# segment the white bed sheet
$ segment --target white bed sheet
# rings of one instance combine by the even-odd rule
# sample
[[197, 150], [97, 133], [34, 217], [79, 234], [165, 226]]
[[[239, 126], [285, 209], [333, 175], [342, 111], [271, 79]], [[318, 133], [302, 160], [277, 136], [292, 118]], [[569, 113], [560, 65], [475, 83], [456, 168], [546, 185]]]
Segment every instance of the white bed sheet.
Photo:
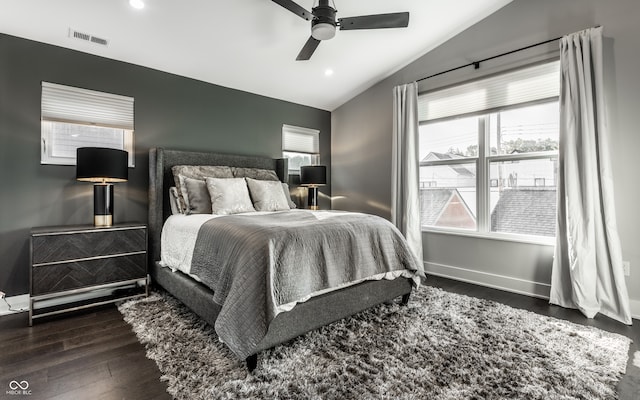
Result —
[[174, 214], [166, 220], [161, 233], [161, 256], [160, 265], [169, 268], [174, 271], [178, 270], [193, 277], [195, 280], [201, 281], [195, 276], [190, 274], [192, 256], [200, 226], [210, 219], [218, 217], [218, 215], [208, 214], [196, 214], [192, 215]]
[[[171, 268], [174, 272], [177, 270], [189, 275], [200, 282], [200, 279], [191, 273], [191, 267], [193, 252], [200, 227], [206, 222], [214, 218], [224, 217], [223, 215], [209, 214], [193, 214], [189, 215], [179, 214], [173, 214], [166, 220], [161, 233], [161, 257], [160, 266]], [[261, 215], [275, 212], [261, 211], [263, 212], [254, 212], [244, 213], [241, 215]]]

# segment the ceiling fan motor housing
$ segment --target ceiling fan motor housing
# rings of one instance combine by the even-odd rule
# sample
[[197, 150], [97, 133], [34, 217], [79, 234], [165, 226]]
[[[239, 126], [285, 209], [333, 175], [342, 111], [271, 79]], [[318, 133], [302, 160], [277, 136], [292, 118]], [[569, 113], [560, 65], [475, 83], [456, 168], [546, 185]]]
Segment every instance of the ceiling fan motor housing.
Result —
[[314, 17], [312, 21], [312, 36], [318, 40], [327, 40], [332, 38], [335, 36], [336, 26], [336, 10], [330, 6], [328, 0], [320, 0], [318, 5], [311, 10]]

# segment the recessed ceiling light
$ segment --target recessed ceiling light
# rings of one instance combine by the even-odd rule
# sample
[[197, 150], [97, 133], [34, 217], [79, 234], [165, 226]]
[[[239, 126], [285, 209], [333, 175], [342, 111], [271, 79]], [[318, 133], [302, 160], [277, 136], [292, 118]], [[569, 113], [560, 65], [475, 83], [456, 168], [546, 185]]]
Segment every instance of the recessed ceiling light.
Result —
[[335, 72], [331, 69], [326, 69], [325, 72], [325, 76], [332, 76], [334, 73]]
[[144, 2], [141, 0], [129, 0], [129, 3], [133, 8], [138, 9], [143, 9], [144, 7]]

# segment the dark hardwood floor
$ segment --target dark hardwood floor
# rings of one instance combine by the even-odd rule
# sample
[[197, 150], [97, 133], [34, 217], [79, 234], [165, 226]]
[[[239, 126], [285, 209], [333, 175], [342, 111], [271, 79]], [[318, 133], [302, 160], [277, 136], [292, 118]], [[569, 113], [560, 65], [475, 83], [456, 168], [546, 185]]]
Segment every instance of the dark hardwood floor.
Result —
[[[111, 305], [88, 312], [69, 315], [43, 322], [36, 322], [33, 327], [28, 327], [28, 313], [22, 313], [0, 318], [0, 398], [61, 399], [170, 399], [164, 383], [160, 381], [160, 373], [153, 361], [146, 358], [145, 350], [115, 307]], [[18, 382], [28, 381], [31, 396], [10, 395], [9, 383], [14, 380]]]
[[[146, 358], [144, 349], [114, 306], [108, 306], [88, 312], [73, 314], [37, 323], [28, 328], [26, 313], [0, 317], [0, 399], [26, 398], [8, 393], [10, 381], [28, 381], [31, 399], [169, 399], [165, 384], [159, 380], [160, 373], [154, 362]], [[618, 385], [619, 398], [625, 400], [640, 400], [640, 368], [632, 365], [633, 353], [640, 350], [640, 321], [635, 320], [632, 328], [600, 316], [592, 320], [585, 319], [579, 312], [549, 305], [547, 301], [447, 279], [429, 276], [428, 284], [448, 291], [496, 301], [515, 307], [625, 335], [635, 341], [630, 347], [627, 372]]]

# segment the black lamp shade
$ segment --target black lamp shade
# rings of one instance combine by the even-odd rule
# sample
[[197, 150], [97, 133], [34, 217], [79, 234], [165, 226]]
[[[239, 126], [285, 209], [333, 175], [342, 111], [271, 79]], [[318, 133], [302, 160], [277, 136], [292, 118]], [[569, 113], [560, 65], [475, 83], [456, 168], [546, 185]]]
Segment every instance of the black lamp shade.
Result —
[[318, 165], [313, 165], [311, 166], [302, 166], [300, 169], [300, 184], [310, 186], [318, 186], [326, 184], [326, 166]]
[[93, 147], [77, 148], [76, 175], [76, 179], [80, 181], [97, 182], [109, 183], [110, 182], [124, 182], [128, 180], [128, 152], [116, 149]]
[[94, 182], [94, 226], [107, 227], [113, 225], [113, 208], [114, 202], [113, 187], [112, 183], [117, 182], [124, 182], [128, 180], [128, 152], [116, 149], [92, 147], [77, 148], [76, 173], [76, 179], [80, 181]]
[[300, 184], [302, 185], [309, 186], [308, 191], [308, 200], [307, 204], [309, 209], [314, 210], [319, 210], [318, 197], [318, 186], [326, 185], [326, 166], [316, 165], [312, 165], [310, 166], [302, 166], [300, 169]]

